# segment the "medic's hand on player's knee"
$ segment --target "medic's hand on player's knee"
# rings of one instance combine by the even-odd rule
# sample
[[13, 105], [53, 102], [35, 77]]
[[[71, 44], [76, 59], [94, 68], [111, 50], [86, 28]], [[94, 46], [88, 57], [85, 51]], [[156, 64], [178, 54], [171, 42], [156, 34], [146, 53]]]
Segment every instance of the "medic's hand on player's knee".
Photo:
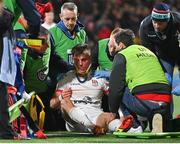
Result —
[[180, 85], [178, 85], [172, 90], [171, 94], [172, 93], [173, 95], [180, 96]]

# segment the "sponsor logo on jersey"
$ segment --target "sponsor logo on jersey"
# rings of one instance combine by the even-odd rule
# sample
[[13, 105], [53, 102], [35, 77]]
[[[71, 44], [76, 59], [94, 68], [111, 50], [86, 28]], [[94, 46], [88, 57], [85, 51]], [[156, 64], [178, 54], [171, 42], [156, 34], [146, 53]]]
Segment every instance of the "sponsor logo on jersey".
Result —
[[80, 85], [80, 83], [71, 83], [71, 85]]
[[38, 70], [37, 72], [37, 76], [38, 80], [43, 81], [46, 79], [48, 72], [48, 67], [44, 67], [44, 68]]

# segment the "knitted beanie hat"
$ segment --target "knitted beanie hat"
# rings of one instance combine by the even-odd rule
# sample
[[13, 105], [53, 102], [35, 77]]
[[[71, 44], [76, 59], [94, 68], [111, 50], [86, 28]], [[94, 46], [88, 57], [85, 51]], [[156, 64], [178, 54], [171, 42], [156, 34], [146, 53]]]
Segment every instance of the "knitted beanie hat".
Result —
[[164, 3], [158, 3], [154, 5], [153, 9], [151, 14], [152, 20], [157, 21], [168, 22], [170, 18], [170, 9], [168, 5]]

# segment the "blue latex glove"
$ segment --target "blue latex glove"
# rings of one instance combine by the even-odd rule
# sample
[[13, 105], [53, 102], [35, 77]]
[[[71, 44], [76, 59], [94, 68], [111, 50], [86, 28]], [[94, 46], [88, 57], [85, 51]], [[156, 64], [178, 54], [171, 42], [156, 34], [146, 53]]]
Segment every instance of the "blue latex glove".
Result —
[[96, 70], [98, 71], [94, 71], [94, 73], [92, 75], [97, 78], [104, 78], [109, 79], [110, 75], [110, 71]]
[[180, 96], [180, 85], [178, 85], [172, 90], [171, 94], [172, 93], [173, 95]]
[[23, 40], [19, 40], [18, 42], [17, 40], [16, 46], [18, 46], [20, 48], [28, 48], [28, 47]]
[[170, 74], [169, 73], [165, 73], [165, 76], [170, 86], [172, 83], [172, 78]]

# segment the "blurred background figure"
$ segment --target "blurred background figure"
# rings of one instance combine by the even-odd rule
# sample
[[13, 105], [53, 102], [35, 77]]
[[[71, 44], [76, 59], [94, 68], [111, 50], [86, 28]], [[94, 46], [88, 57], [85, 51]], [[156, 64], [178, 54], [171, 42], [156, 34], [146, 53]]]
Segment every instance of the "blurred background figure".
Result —
[[49, 11], [51, 12], [45, 12], [45, 14], [44, 23], [42, 25], [44, 28], [49, 29], [55, 26], [56, 25], [54, 21], [54, 15], [53, 11]]

